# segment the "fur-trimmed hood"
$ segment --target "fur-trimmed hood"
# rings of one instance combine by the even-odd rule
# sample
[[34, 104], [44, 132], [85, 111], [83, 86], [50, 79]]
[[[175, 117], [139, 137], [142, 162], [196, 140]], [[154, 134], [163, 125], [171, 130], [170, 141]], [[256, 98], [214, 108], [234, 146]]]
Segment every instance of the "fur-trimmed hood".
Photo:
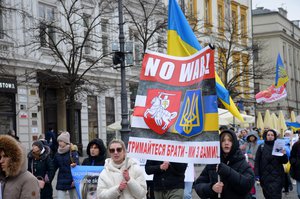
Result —
[[[8, 135], [0, 135], [0, 151], [4, 151], [5, 155], [6, 155], [11, 158], [11, 160], [9, 164], [8, 172], [6, 173], [5, 174], [6, 177], [12, 177], [16, 176], [21, 172], [24, 162], [25, 158], [23, 153], [22, 150], [21, 144], [17, 142], [14, 138]], [[2, 169], [0, 168], [1, 173], [3, 173]]]

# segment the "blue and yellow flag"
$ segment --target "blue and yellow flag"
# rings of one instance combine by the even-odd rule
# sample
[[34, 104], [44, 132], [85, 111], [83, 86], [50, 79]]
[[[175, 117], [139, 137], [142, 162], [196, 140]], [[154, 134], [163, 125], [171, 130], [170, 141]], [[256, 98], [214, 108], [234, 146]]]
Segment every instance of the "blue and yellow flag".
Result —
[[[197, 39], [190, 26], [183, 13], [176, 0], [169, 0], [169, 5], [168, 16], [169, 14], [168, 23], [168, 32], [167, 49], [167, 53], [170, 55], [182, 57], [191, 55], [198, 51], [202, 48]], [[219, 76], [215, 73], [217, 95], [227, 110], [229, 111], [237, 118], [242, 122], [244, 121], [236, 106], [230, 96], [228, 90], [224, 86]]]
[[286, 70], [285, 71], [284, 67], [280, 54], [278, 54], [276, 65], [276, 70], [275, 83], [275, 87], [277, 88], [282, 86], [289, 80]]

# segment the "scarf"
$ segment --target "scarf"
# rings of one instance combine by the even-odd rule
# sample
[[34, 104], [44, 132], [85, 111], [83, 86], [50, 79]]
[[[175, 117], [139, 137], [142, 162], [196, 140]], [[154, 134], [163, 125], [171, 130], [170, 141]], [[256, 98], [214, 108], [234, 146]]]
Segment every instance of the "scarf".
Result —
[[124, 161], [120, 164], [113, 163], [115, 162], [112, 160], [111, 163], [113, 166], [114, 167], [118, 169], [121, 169], [124, 165], [125, 167], [125, 161]]
[[62, 148], [62, 146], [61, 148], [59, 145], [58, 150], [57, 152], [60, 154], [63, 154], [69, 151], [70, 151], [70, 145], [66, 145], [66, 146]]

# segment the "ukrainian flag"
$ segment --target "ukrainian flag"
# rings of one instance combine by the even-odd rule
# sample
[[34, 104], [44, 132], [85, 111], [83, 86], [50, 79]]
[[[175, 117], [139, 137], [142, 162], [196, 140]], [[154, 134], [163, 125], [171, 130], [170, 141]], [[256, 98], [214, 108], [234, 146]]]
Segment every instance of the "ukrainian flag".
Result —
[[300, 130], [300, 123], [294, 122], [286, 122], [286, 126], [290, 128], [294, 131]]
[[[176, 0], [169, 0], [169, 8], [168, 13], [169, 17], [168, 20], [168, 30], [167, 49], [167, 53], [170, 55], [182, 57], [186, 56], [190, 56], [198, 51], [202, 48], [197, 39], [185, 17], [183, 13]], [[229, 93], [223, 84], [216, 72], [215, 74], [217, 95], [227, 110], [229, 111], [237, 118], [242, 122], [244, 121], [236, 106], [233, 101], [229, 95]], [[210, 114], [206, 114], [206, 119], [212, 123], [213, 123], [209, 116], [212, 116], [214, 119], [216, 113], [212, 113]], [[204, 130], [213, 128], [205, 125]], [[216, 124], [218, 123], [216, 120]]]
[[276, 70], [275, 83], [275, 87], [277, 88], [282, 86], [289, 80], [286, 70], [285, 71], [284, 67], [280, 54], [278, 54], [276, 65]]

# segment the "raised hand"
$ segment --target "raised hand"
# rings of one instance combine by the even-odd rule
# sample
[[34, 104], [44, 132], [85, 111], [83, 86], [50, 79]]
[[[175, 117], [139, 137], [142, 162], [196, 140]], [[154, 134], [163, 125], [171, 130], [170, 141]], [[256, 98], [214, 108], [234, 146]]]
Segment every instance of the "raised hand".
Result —
[[129, 173], [128, 169], [125, 169], [123, 172], [123, 176], [126, 182], [128, 182], [130, 179]]

